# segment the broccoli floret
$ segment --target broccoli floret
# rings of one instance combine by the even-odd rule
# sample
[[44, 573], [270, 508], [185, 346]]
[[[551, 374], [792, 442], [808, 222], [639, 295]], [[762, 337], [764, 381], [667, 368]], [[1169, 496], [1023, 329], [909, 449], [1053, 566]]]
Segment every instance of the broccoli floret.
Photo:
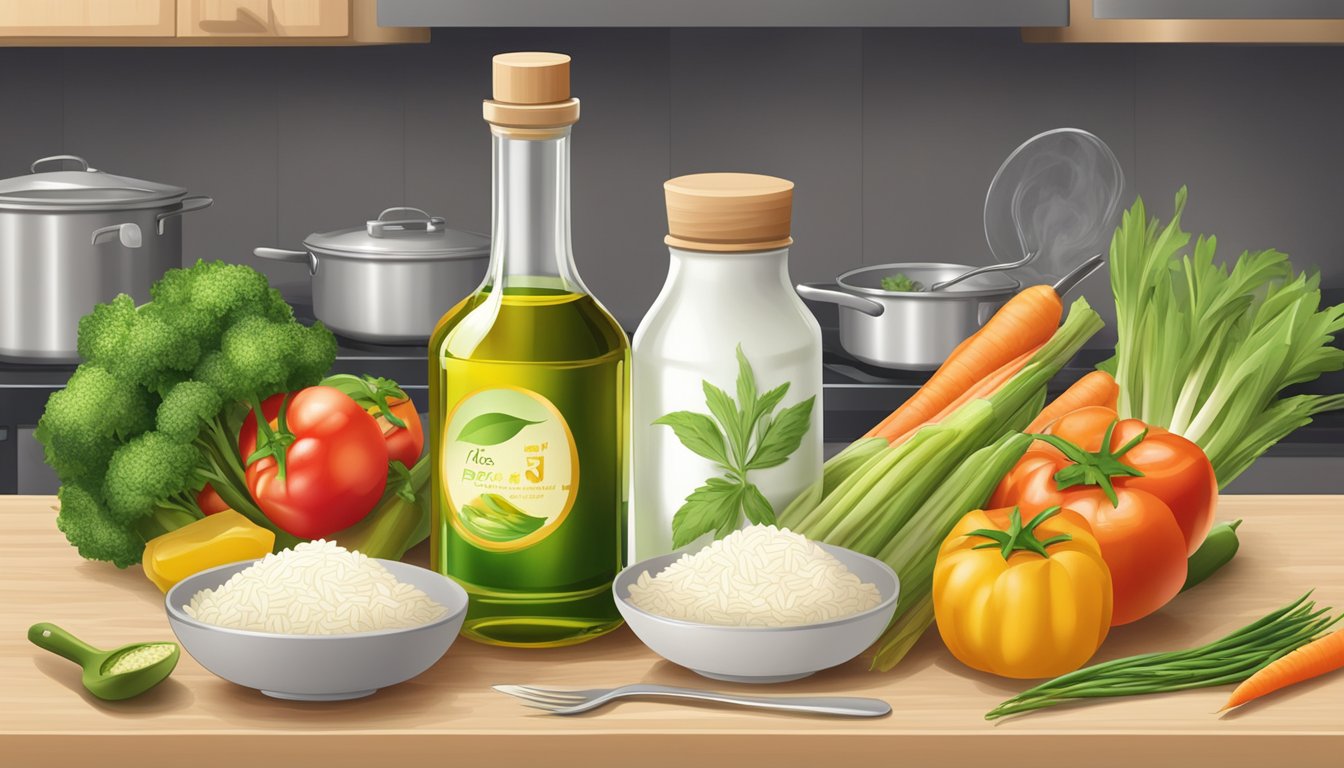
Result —
[[98, 307], [80, 323], [79, 348], [87, 361], [77, 369], [66, 388], [50, 397], [36, 434], [71, 498], [71, 513], [60, 516], [62, 529], [86, 557], [110, 560], [121, 566], [137, 561], [145, 539], [200, 516], [193, 492], [210, 482], [240, 513], [276, 531], [248, 496], [236, 443], [241, 404], [318, 382], [335, 359], [336, 345], [331, 333], [319, 324], [308, 328], [294, 321], [292, 310], [258, 272], [246, 266], [199, 262], [191, 268], [170, 270], [151, 290], [152, 302], [138, 308], [126, 295]]
[[219, 338], [232, 324], [245, 317], [254, 316], [287, 323], [293, 319], [293, 311], [277, 291], [271, 288], [264, 276], [247, 266], [214, 262], [198, 262], [190, 269], [170, 270], [151, 290], [154, 304], [173, 314], [177, 331], [193, 338], [205, 348], [217, 347]]
[[108, 561], [122, 568], [139, 562], [145, 542], [134, 529], [112, 520], [99, 497], [77, 484], [66, 482], [59, 491], [60, 507], [56, 525], [66, 536], [68, 541], [77, 548], [80, 555], [86, 559]]
[[117, 449], [110, 460], [102, 490], [109, 516], [113, 521], [130, 526], [151, 515], [159, 505], [190, 488], [194, 472], [200, 460], [196, 449], [192, 444], [175, 441], [158, 432], [146, 432], [132, 439]]
[[44, 444], [47, 463], [52, 466], [63, 480], [86, 481], [95, 487], [101, 486], [101, 479], [113, 452], [122, 441], [154, 426], [153, 397], [146, 390], [124, 383], [99, 365], [87, 363], [77, 368], [64, 389], [51, 394], [36, 431], [36, 438]]
[[156, 416], [156, 424], [159, 432], [180, 443], [189, 443], [194, 440], [202, 428], [219, 414], [224, 403], [218, 392], [210, 385], [200, 381], [188, 380], [180, 383], [168, 390], [158, 408]]

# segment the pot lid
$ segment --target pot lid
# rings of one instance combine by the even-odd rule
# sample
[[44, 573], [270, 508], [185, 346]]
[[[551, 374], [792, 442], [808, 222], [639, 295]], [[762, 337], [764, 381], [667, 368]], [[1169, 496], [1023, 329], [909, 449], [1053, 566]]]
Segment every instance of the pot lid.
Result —
[[406, 259], [460, 258], [478, 257], [489, 253], [490, 238], [480, 234], [447, 228], [442, 217], [432, 216], [419, 208], [395, 207], [382, 211], [376, 219], [367, 221], [363, 227], [311, 234], [304, 242], [309, 249], [333, 254], [360, 257], [394, 257]]
[[[34, 209], [90, 208], [107, 209], [150, 207], [185, 197], [186, 188], [111, 174], [92, 168], [81, 156], [59, 155], [39, 159], [30, 166], [31, 174], [0, 180], [0, 206]], [[41, 166], [70, 160], [82, 166], [80, 170], [56, 170], [39, 172]]]

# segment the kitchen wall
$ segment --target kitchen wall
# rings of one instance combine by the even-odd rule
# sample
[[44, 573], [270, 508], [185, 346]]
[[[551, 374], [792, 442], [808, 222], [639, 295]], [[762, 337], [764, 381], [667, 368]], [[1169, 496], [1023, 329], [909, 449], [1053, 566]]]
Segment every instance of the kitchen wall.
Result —
[[[0, 177], [20, 174], [40, 155], [81, 154], [98, 168], [184, 185], [217, 201], [186, 223], [186, 256], [253, 262], [252, 246], [295, 246], [309, 232], [354, 225], [393, 205], [422, 206], [460, 228], [489, 231], [490, 150], [478, 103], [489, 93], [489, 55], [503, 50], [554, 49], [574, 54], [574, 91], [584, 105], [575, 136], [575, 246], [585, 279], [625, 323], [637, 321], [659, 288], [665, 268], [661, 182], [672, 175], [709, 170], [763, 171], [796, 180], [794, 278], [820, 280], [855, 266], [893, 260], [987, 261], [980, 220], [984, 190], [997, 165], [1020, 141], [1046, 128], [1069, 124], [1096, 132], [1114, 148], [1128, 176], [1127, 203], [1138, 191], [1165, 216], [1178, 185], [1191, 186], [1188, 227], [1218, 233], [1223, 253], [1273, 245], [1323, 272], [1326, 286], [1344, 289], [1344, 47], [1026, 45], [1013, 30], [436, 30], [429, 45], [360, 48], [0, 49]], [[260, 263], [293, 299], [304, 296], [306, 273], [299, 267]], [[1105, 277], [1089, 279], [1087, 292], [1096, 304], [1108, 305]]]

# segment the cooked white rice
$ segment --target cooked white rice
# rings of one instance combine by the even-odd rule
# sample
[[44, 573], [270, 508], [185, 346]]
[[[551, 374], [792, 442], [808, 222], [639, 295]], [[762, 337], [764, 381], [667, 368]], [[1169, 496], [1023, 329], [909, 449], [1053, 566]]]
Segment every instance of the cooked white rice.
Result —
[[420, 626], [441, 618], [447, 610], [418, 588], [399, 581], [379, 563], [358, 552], [347, 551], [333, 541], [317, 540], [271, 555], [237, 573], [217, 588], [199, 591], [184, 608], [185, 613], [199, 621], [218, 626], [273, 633], [304, 635], [335, 635]]
[[734, 532], [693, 554], [686, 554], [653, 577], [646, 570], [629, 589], [629, 600], [633, 605], [649, 613], [699, 623], [728, 626], [796, 626], [842, 618], [871, 609], [882, 601], [876, 585], [864, 583], [826, 550], [799, 534], [772, 526], [757, 525]]

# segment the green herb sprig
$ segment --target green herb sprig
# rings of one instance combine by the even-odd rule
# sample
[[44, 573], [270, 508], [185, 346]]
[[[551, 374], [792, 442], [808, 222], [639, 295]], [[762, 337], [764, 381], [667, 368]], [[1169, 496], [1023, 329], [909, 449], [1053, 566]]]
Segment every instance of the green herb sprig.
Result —
[[1344, 616], [1331, 616], [1329, 608], [1317, 609], [1307, 594], [1292, 603], [1210, 644], [1182, 651], [1144, 654], [1110, 661], [1083, 668], [1032, 688], [1001, 704], [984, 716], [990, 720], [1020, 714], [1077, 700], [1157, 693], [1239, 683], [1274, 661], [1319, 637]]
[[736, 529], [743, 514], [753, 524], [773, 524], [777, 520], [771, 503], [749, 479], [749, 472], [782, 465], [798, 448], [810, 428], [815, 396], [774, 413], [790, 389], [789, 381], [760, 394], [750, 362], [739, 344], [736, 353], [739, 369], [736, 385], [737, 399], [706, 380], [701, 383], [710, 415], [682, 410], [666, 414], [652, 423], [670, 427], [682, 444], [696, 454], [710, 460], [724, 473], [722, 477], [711, 477], [689, 494], [673, 518], [673, 546], [683, 546], [712, 531], [720, 539]]

